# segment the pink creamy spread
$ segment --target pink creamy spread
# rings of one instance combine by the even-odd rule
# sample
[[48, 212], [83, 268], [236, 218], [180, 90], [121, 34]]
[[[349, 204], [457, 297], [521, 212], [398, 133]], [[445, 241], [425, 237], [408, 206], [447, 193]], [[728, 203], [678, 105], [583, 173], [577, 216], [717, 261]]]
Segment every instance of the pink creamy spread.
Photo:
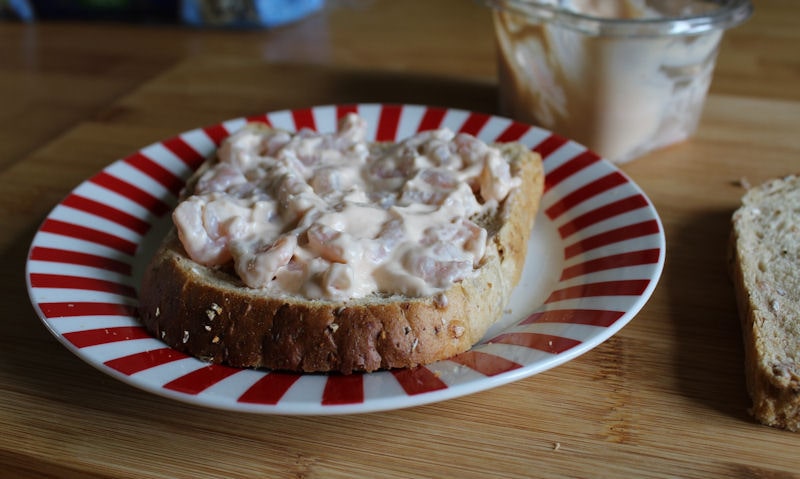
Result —
[[366, 143], [366, 121], [353, 113], [342, 118], [335, 133], [318, 133], [306, 129], [293, 133], [248, 125], [225, 140], [218, 152], [218, 162], [202, 174], [193, 193], [178, 205], [172, 217], [188, 256], [207, 267], [231, 264], [245, 285], [279, 295], [300, 295], [307, 298], [341, 300], [375, 294], [417, 296], [433, 294], [472, 274], [484, 256], [488, 232], [471, 219], [493, 212], [519, 182], [498, 150], [472, 136], [443, 129], [423, 132], [390, 146]]

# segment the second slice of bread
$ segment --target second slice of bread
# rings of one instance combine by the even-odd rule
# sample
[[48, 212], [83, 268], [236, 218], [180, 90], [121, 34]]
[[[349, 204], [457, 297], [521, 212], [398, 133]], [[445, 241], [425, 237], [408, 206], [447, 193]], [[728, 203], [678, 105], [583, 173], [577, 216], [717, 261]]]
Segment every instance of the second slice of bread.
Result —
[[789, 176], [770, 181], [751, 189], [744, 195], [741, 207], [733, 215], [730, 264], [737, 295], [743, 331], [747, 387], [753, 402], [752, 415], [764, 424], [793, 431], [800, 431], [800, 176]]

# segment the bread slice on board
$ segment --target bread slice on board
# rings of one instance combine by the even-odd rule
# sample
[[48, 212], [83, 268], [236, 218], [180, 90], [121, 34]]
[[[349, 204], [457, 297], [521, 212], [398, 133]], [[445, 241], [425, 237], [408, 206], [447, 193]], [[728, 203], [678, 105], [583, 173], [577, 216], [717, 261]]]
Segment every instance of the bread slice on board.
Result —
[[500, 317], [521, 275], [530, 234], [543, 191], [543, 169], [540, 156], [519, 143], [497, 144], [513, 173], [521, 178], [520, 186], [513, 189], [491, 216], [474, 220], [488, 232], [485, 256], [476, 272], [436, 294], [419, 297], [377, 294], [345, 301], [306, 298], [295, 295], [274, 295], [260, 289], [247, 287], [229, 269], [202, 265], [190, 259], [175, 231], [170, 233], [145, 272], [140, 290], [140, 315], [146, 328], [173, 348], [212, 362], [235, 366], [306, 372], [351, 372], [411, 367], [451, 357], [472, 347]]
[[800, 176], [793, 175], [769, 181], [751, 189], [744, 195], [741, 207], [733, 214], [732, 223], [730, 266], [736, 290], [743, 331], [747, 387], [753, 403], [751, 414], [762, 424], [793, 431], [800, 431]]

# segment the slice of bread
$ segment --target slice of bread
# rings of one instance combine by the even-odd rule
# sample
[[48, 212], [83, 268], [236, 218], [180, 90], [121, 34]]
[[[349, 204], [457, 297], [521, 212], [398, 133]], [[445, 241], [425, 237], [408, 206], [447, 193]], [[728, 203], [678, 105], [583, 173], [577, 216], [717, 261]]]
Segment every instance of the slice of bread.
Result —
[[730, 267], [736, 290], [743, 332], [747, 387], [753, 403], [751, 413], [762, 424], [800, 432], [800, 176], [793, 175], [769, 181], [748, 191], [742, 199], [742, 206], [733, 214], [730, 250]]
[[[229, 267], [203, 266], [189, 257], [175, 230], [170, 233], [145, 272], [140, 290], [140, 316], [146, 328], [173, 348], [211, 362], [235, 366], [306, 372], [337, 372], [345, 374], [382, 369], [411, 367], [451, 357], [472, 347], [501, 316], [522, 272], [530, 234], [543, 190], [543, 170], [540, 156], [519, 143], [496, 144], [520, 182], [490, 215], [472, 219], [487, 231], [486, 251], [482, 261], [470, 275], [435, 293], [419, 297], [380, 293], [345, 300], [311, 299], [297, 295], [268, 293], [266, 289], [247, 287]], [[187, 184], [190, 189], [195, 182], [191, 180]]]

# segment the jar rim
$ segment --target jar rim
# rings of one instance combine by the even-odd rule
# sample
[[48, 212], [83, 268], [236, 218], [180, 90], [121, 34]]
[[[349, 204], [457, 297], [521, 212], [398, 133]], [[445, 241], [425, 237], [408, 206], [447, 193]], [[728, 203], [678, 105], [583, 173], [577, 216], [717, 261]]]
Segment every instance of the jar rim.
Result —
[[695, 15], [677, 16], [669, 16], [654, 18], [614, 18], [600, 17], [578, 12], [539, 0], [483, 0], [483, 3], [497, 11], [520, 15], [533, 22], [546, 22], [595, 36], [643, 37], [662, 36], [695, 35], [714, 30], [729, 29], [742, 23], [752, 15], [753, 6], [750, 0], [719, 0], [711, 2], [719, 7], [710, 12]]

